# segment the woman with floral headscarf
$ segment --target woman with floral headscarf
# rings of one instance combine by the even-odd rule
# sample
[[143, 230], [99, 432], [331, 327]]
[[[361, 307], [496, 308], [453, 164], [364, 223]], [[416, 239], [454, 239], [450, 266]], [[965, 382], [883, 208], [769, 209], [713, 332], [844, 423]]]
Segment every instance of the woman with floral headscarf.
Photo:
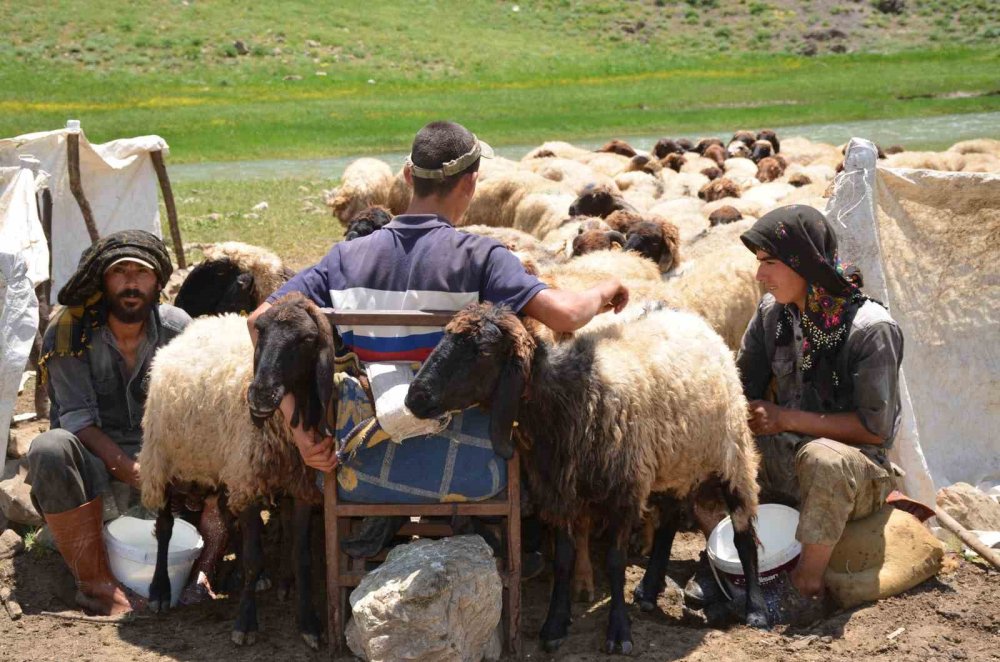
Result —
[[[737, 361], [749, 405], [749, 423], [761, 453], [760, 481], [762, 501], [776, 501], [799, 507], [800, 517], [796, 538], [802, 543], [802, 554], [790, 580], [804, 598], [823, 594], [825, 569], [848, 521], [859, 519], [880, 509], [894, 484], [894, 469], [885, 457], [899, 427], [901, 413], [898, 377], [904, 343], [901, 331], [882, 305], [864, 295], [856, 284], [861, 278], [847, 278], [838, 256], [836, 236], [823, 214], [810, 206], [794, 205], [773, 210], [759, 219], [740, 239], [759, 259], [757, 278], [767, 290], [743, 338]], [[699, 587], [688, 584], [697, 596]]]

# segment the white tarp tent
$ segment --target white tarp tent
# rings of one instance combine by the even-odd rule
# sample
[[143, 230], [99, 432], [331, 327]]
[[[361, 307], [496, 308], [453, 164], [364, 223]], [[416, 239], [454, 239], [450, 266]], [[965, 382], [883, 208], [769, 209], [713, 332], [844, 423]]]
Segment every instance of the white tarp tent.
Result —
[[[154, 135], [118, 140], [98, 145], [91, 145], [80, 131], [79, 151], [82, 187], [92, 210], [99, 235], [104, 236], [123, 229], [143, 229], [162, 237], [159, 214], [158, 181], [149, 152], [162, 150], [165, 155], [169, 147], [163, 139]], [[20, 156], [30, 154], [41, 162], [41, 169], [51, 174], [49, 186], [53, 199], [52, 224], [52, 294], [54, 298], [75, 270], [81, 253], [91, 242], [80, 208], [70, 189], [66, 137], [75, 130], [63, 129], [53, 131], [28, 134], [0, 141], [0, 166], [16, 166]]]
[[38, 328], [38, 303], [34, 291], [34, 287], [48, 278], [49, 254], [39, 218], [35, 193], [44, 176], [38, 180], [31, 169], [19, 167], [0, 168], [0, 443], [6, 448], [9, 426], [16, 402], [18, 386]]
[[864, 274], [866, 292], [886, 303], [904, 332], [904, 420], [892, 458], [908, 472], [905, 485], [908, 494], [933, 505], [935, 488], [962, 481], [987, 488], [1000, 482], [1000, 177], [993, 174], [877, 168], [874, 144], [854, 138], [849, 145], [843, 174], [839, 175], [827, 214], [841, 238], [841, 257], [857, 264]]

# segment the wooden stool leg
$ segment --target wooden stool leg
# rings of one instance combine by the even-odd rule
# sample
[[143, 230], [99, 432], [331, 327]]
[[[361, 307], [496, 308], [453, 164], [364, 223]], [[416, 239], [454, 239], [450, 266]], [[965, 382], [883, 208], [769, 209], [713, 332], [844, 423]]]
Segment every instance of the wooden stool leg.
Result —
[[520, 630], [521, 553], [521, 523], [519, 461], [516, 452], [508, 463], [508, 499], [509, 509], [507, 519], [508, 588], [507, 623], [507, 645], [509, 653], [516, 659], [521, 659], [522, 653]]
[[344, 638], [342, 613], [344, 606], [340, 578], [339, 519], [337, 515], [337, 486], [335, 473], [329, 473], [324, 476], [324, 508], [326, 572], [327, 629], [329, 650], [331, 659], [342, 652]]

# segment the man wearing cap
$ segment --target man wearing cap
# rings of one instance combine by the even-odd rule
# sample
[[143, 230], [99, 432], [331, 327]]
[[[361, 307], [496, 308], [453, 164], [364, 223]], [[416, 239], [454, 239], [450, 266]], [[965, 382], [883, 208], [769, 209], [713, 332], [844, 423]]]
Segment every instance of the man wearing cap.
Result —
[[133, 608], [129, 597], [110, 572], [102, 534], [103, 523], [124, 514], [138, 489], [140, 468], [136, 460], [141, 441], [141, 424], [146, 394], [145, 379], [155, 352], [183, 330], [191, 319], [182, 309], [158, 303], [159, 295], [173, 268], [162, 240], [147, 232], [129, 229], [103, 238], [84, 251], [77, 270], [59, 293], [58, 301], [66, 307], [47, 328], [39, 364], [51, 401], [50, 430], [36, 437], [29, 447], [27, 480], [35, 508], [43, 514], [58, 548], [78, 583], [77, 603], [96, 613], [118, 615]]
[[[551, 289], [534, 276], [527, 273], [519, 260], [504, 246], [491, 238], [457, 231], [453, 226], [463, 217], [475, 192], [481, 158], [492, 158], [493, 150], [462, 126], [451, 122], [432, 122], [418, 131], [403, 173], [414, 194], [407, 210], [381, 229], [365, 237], [336, 244], [318, 264], [299, 273], [255, 311], [248, 320], [251, 335], [255, 336], [254, 321], [277, 299], [292, 291], [302, 292], [320, 306], [343, 310], [431, 310], [458, 311], [470, 303], [489, 301], [534, 318], [558, 332], [571, 332], [583, 326], [598, 313], [625, 308], [629, 292], [614, 278], [582, 292]], [[345, 343], [363, 361], [423, 361], [433, 350], [439, 336], [401, 328], [391, 335], [365, 328], [340, 328]], [[333, 438], [319, 439], [297, 427], [292, 434], [306, 464], [325, 473], [333, 470], [337, 464]], [[280, 405], [286, 420], [290, 420], [294, 402], [289, 394]]]

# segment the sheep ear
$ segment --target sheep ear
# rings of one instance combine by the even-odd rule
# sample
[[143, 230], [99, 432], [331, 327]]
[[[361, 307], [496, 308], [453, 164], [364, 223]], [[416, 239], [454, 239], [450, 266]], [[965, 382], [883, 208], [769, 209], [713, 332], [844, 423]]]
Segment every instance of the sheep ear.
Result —
[[333, 436], [336, 429], [336, 400], [337, 394], [334, 388], [334, 346], [328, 346], [321, 349], [318, 355], [315, 373], [315, 391], [318, 398], [317, 432], [323, 436]]
[[514, 444], [512, 438], [512, 431], [518, 414], [521, 397], [525, 386], [524, 373], [515, 360], [511, 360], [503, 369], [492, 397], [490, 429], [490, 436], [494, 452], [506, 460], [513, 456]]

